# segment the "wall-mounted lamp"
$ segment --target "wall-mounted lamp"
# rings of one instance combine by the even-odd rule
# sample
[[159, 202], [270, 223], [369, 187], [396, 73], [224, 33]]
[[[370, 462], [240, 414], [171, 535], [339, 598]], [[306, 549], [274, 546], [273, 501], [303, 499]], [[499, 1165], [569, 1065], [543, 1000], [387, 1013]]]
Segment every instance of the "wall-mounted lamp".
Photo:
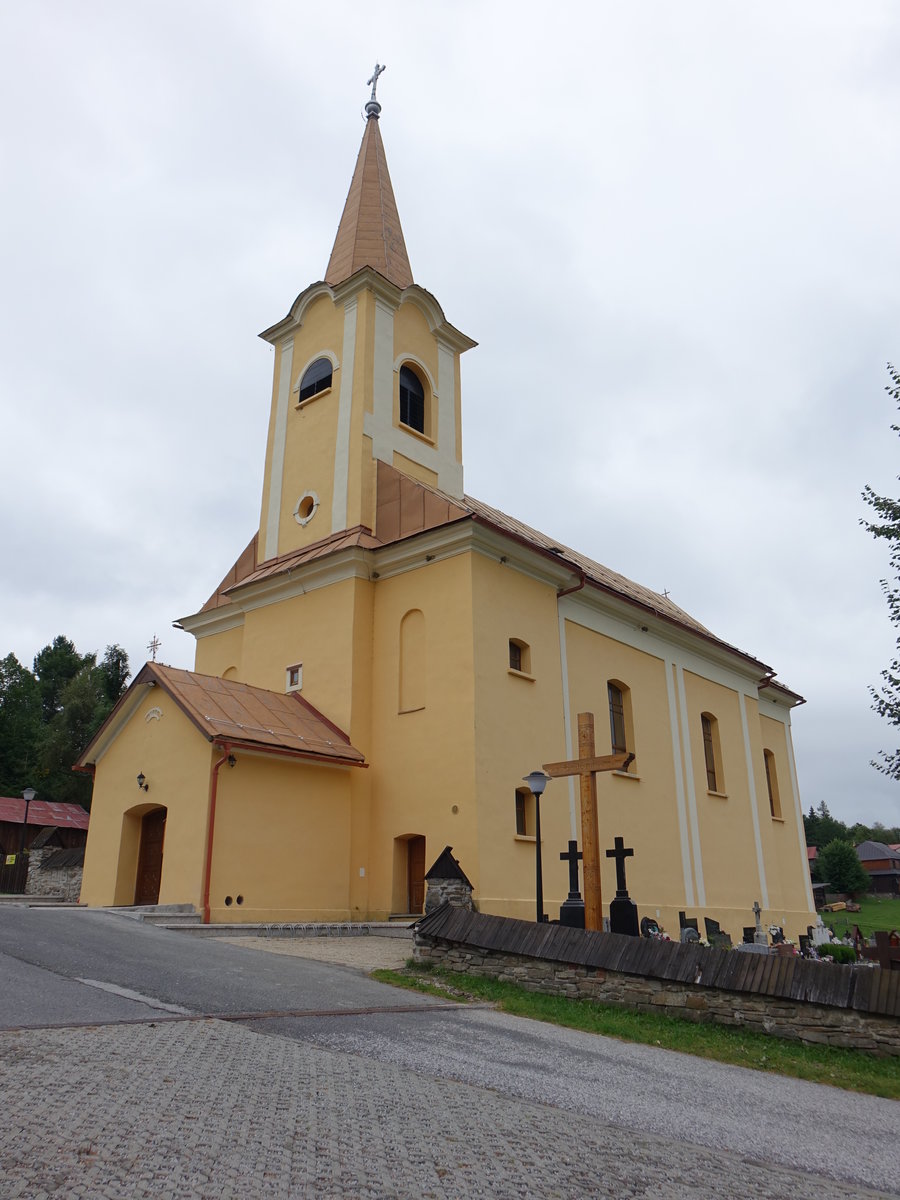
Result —
[[236, 765], [236, 756], [231, 752], [228, 756], [227, 761], [228, 766], [232, 768]]
[[137, 782], [139, 789], [140, 789], [146, 792], [149, 791], [149, 786], [146, 782], [146, 778], [142, 771], [137, 776]]

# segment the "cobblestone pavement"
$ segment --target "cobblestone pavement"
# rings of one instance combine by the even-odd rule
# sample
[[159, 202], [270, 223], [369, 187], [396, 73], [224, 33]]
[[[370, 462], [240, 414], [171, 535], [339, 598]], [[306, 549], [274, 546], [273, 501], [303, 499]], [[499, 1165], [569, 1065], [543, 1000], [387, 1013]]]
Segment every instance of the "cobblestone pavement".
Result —
[[746, 1200], [834, 1200], [883, 1194], [650, 1135], [631, 1135], [592, 1119], [465, 1084], [424, 1077], [402, 1067], [266, 1035], [216, 1020], [175, 1021], [66, 1030], [34, 1030], [0, 1033], [0, 1088], [5, 1102], [0, 1134], [0, 1196], [4, 1200], [61, 1197], [89, 1200], [246, 1200], [312, 1197], [421, 1198], [615, 1197], [619, 1200], [683, 1200], [712, 1197]]
[[319, 961], [354, 967], [369, 972], [378, 969], [396, 969], [403, 966], [413, 953], [413, 941], [408, 938], [357, 935], [337, 937], [272, 938], [243, 936], [216, 939], [221, 942], [282, 955], [315, 959]]

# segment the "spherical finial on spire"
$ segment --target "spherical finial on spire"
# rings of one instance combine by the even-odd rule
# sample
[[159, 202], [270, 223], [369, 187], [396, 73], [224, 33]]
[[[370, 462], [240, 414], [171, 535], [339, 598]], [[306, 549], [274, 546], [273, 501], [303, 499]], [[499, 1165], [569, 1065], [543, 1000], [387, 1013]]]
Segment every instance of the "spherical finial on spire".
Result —
[[376, 89], [379, 76], [383, 73], [386, 67], [377, 63], [372, 76], [366, 83], [372, 87], [371, 96], [365, 106], [365, 110], [367, 118], [372, 117], [378, 119], [381, 109], [381, 105], [376, 101]]

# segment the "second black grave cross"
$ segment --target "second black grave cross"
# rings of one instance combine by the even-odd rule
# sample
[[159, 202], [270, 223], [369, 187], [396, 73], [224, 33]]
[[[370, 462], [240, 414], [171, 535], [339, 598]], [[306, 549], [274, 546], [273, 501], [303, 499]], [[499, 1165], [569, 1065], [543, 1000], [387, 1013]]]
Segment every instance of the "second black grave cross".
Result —
[[617, 897], [628, 897], [625, 874], [625, 859], [634, 855], [634, 848], [625, 848], [623, 837], [614, 837], [614, 849], [606, 851], [606, 856], [616, 860], [617, 891]]
[[578, 862], [583, 859], [583, 853], [577, 849], [577, 841], [571, 839], [568, 843], [568, 852], [560, 852], [560, 859], [569, 863], [569, 900], [580, 900]]

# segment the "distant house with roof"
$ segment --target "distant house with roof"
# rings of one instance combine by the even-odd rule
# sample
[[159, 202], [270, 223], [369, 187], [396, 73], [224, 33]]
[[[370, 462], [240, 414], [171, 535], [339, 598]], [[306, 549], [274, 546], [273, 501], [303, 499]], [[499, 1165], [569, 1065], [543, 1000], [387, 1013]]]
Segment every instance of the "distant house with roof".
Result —
[[[77, 900], [80, 891], [84, 853], [90, 820], [89, 813], [79, 805], [34, 799], [27, 806], [27, 824], [25, 799], [0, 796], [0, 892], [56, 895], [68, 900]], [[20, 848], [28, 853], [20, 856]]]
[[856, 847], [857, 857], [870, 878], [872, 891], [881, 894], [900, 895], [900, 847], [890, 845], [872, 840], [866, 840]]

